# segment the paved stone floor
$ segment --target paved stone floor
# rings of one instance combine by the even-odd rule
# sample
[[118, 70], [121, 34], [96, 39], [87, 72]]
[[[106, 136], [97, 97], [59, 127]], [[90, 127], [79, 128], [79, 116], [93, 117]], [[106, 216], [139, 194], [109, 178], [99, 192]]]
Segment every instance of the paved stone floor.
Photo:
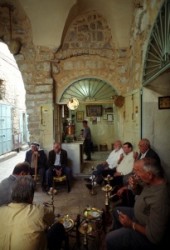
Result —
[[[69, 194], [67, 191], [67, 187], [63, 186], [58, 187], [58, 193], [54, 196], [54, 200], [53, 202], [56, 216], [60, 215], [61, 216], [68, 214], [71, 218], [75, 219], [78, 214], [83, 215], [83, 211], [88, 205], [95, 208], [101, 209], [105, 209], [105, 193], [100, 186], [95, 187], [96, 195], [92, 195], [86, 187], [85, 185], [84, 176], [86, 175], [90, 175], [91, 171], [91, 167], [93, 166], [95, 167], [98, 161], [105, 160], [109, 152], [100, 154], [100, 152], [97, 154], [94, 153], [92, 157], [93, 161], [85, 163], [84, 168], [84, 173], [78, 177], [74, 178], [72, 184], [71, 192]], [[25, 151], [21, 151], [15, 156], [6, 160], [0, 162], [0, 181], [7, 177], [11, 174], [14, 167], [17, 163], [24, 161], [25, 155]], [[51, 203], [52, 197], [47, 194], [43, 192], [38, 185], [36, 190], [34, 198], [34, 202], [42, 204], [45, 202]], [[94, 249], [98, 250], [99, 249], [105, 249], [97, 247], [97, 249], [94, 245], [88, 248], [89, 250]], [[73, 248], [76, 249], [83, 249], [81, 248]], [[100, 158], [103, 157], [103, 159]]]
[[[91, 174], [92, 170], [93, 167], [94, 169], [97, 165], [98, 164], [106, 160], [110, 152], [111, 151], [97, 151], [99, 152], [94, 152], [92, 155], [92, 160], [90, 161], [84, 161], [83, 164], [82, 170], [83, 168], [82, 174], [88, 175]], [[85, 155], [84, 158], [86, 158]]]
[[25, 151], [20, 151], [19, 153], [15, 152], [12, 152], [8, 154], [4, 155], [3, 154], [0, 158], [1, 159], [0, 164], [0, 181], [5, 178], [9, 176], [12, 173], [13, 169], [17, 163], [22, 162], [24, 161], [25, 157]]

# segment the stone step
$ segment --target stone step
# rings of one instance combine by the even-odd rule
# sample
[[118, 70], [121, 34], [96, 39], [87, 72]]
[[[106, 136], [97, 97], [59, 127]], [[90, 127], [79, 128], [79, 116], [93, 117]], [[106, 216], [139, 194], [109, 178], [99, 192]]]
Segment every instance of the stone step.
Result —
[[20, 148], [15, 151], [13, 151], [0, 155], [0, 162], [1, 162], [5, 160], [7, 160], [17, 155], [17, 152], [18, 154], [20, 150], [23, 151], [25, 151], [29, 149], [29, 145], [27, 144], [23, 144]]
[[4, 154], [0, 156], [0, 162], [1, 162], [5, 160], [9, 159], [17, 155], [17, 152], [15, 151], [11, 151], [11, 152]]
[[29, 149], [29, 145], [27, 144], [25, 144], [21, 146], [20, 150], [25, 151]]

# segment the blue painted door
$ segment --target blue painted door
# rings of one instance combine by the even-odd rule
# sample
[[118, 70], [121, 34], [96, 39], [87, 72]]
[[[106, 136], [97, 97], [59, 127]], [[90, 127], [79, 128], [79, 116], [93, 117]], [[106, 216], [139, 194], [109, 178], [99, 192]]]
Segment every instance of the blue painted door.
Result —
[[11, 110], [11, 106], [9, 105], [4, 104], [0, 104], [0, 155], [4, 154], [11, 151], [13, 146], [12, 139], [12, 127]]

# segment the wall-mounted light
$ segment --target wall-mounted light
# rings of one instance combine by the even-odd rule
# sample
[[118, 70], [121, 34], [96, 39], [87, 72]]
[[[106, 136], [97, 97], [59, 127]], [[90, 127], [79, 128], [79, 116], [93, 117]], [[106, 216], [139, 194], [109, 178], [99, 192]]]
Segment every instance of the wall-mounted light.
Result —
[[73, 98], [75, 97], [72, 98], [68, 101], [67, 106], [70, 110], [74, 110], [78, 108], [79, 104], [79, 100], [78, 102], [77, 98]]

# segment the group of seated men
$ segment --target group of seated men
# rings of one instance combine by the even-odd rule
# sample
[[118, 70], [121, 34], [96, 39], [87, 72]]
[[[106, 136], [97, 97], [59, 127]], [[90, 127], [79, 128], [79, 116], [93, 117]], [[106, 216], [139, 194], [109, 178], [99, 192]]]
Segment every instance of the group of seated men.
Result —
[[64, 249], [68, 250], [68, 237], [62, 223], [54, 221], [55, 217], [53, 207], [46, 206], [46, 204], [42, 205], [38, 205], [33, 203], [34, 194], [36, 186], [37, 176], [40, 178], [41, 188], [51, 194], [51, 193], [57, 193], [53, 186], [53, 177], [65, 175], [71, 182], [71, 170], [67, 165], [67, 152], [61, 148], [61, 143], [54, 143], [54, 147], [47, 156], [44, 150], [39, 148], [41, 146], [37, 143], [32, 143], [30, 148], [25, 155], [25, 161], [17, 164], [10, 176], [1, 181], [0, 186], [0, 218], [1, 222], [0, 237], [0, 249], [8, 249], [19, 250], [23, 249], [30, 250], [60, 250], [64, 242]]
[[[114, 150], [111, 152], [106, 161], [98, 165], [90, 177], [85, 179], [89, 183], [85, 185], [90, 189], [96, 184], [100, 185], [103, 181], [111, 179], [110, 183], [113, 187], [113, 191], [110, 197], [113, 201], [113, 227], [111, 231], [107, 233], [105, 238], [106, 250], [112, 250], [131, 249], [135, 250], [144, 249], [167, 249], [167, 244], [170, 231], [170, 205], [169, 186], [168, 181], [161, 163], [160, 158], [156, 152], [151, 147], [149, 140], [144, 138], [138, 142], [139, 153], [133, 152], [132, 143], [126, 142], [122, 145], [120, 141], [116, 141], [114, 144]], [[116, 206], [117, 197], [121, 201]]]
[[70, 167], [68, 167], [67, 156], [67, 151], [61, 148], [61, 143], [56, 142], [54, 145], [53, 149], [51, 151], [50, 150], [48, 155], [46, 154], [44, 150], [39, 148], [40, 145], [37, 143], [32, 143], [31, 145], [31, 149], [26, 152], [25, 161], [29, 163], [31, 167], [31, 175], [37, 177], [35, 176], [39, 176], [41, 185], [43, 191], [47, 191], [50, 195], [53, 191], [54, 195], [57, 191], [53, 186], [53, 177], [55, 176], [59, 176], [66, 175], [66, 177], [68, 181], [68, 191], [70, 191], [70, 184], [72, 176]]
[[[126, 159], [126, 164], [131, 161], [133, 155], [133, 164], [131, 174], [127, 170], [125, 172], [122, 164], [118, 172], [118, 166], [110, 172], [111, 169], [106, 165], [110, 162], [104, 163], [102, 171], [106, 171], [107, 174], [114, 176], [113, 180], [119, 177], [129, 177], [125, 184], [122, 180], [116, 181], [116, 185], [120, 188], [129, 189], [136, 191], [138, 186], [141, 187], [135, 200], [134, 205], [130, 207], [124, 206], [114, 208], [113, 215], [113, 227], [111, 231], [106, 233], [105, 242], [106, 250], [110, 250], [131, 249], [135, 250], [144, 249], [166, 249], [163, 241], [169, 225], [170, 211], [170, 201], [167, 182], [164, 171], [160, 163], [159, 157], [153, 149], [151, 149], [148, 139], [142, 139], [139, 143], [139, 155], [133, 153], [132, 146], [129, 142], [123, 144], [123, 155], [119, 154], [118, 165]], [[5, 179], [0, 184], [0, 219], [1, 223], [0, 234], [0, 249], [20, 249], [33, 250], [39, 249], [60, 250], [62, 242], [65, 242], [65, 249], [69, 248], [65, 229], [61, 223], [54, 223], [54, 216], [53, 211], [49, 207], [38, 205], [32, 203], [35, 189], [35, 181], [28, 175], [32, 170], [27, 162], [19, 163], [15, 168], [12, 175]], [[50, 151], [49, 156], [54, 164], [45, 171], [47, 173], [58, 165], [58, 161], [54, 150]], [[100, 184], [102, 172], [94, 173], [96, 180], [99, 176], [99, 182]], [[114, 142], [118, 153], [117, 144], [121, 149], [121, 141]], [[63, 171], [57, 167], [54, 174], [58, 171]], [[54, 148], [58, 148], [58, 144], [54, 144]], [[126, 155], [132, 156], [127, 158]], [[2, 198], [6, 199], [5, 202]]]
[[128, 181], [133, 171], [133, 166], [135, 161], [141, 159], [145, 157], [154, 158], [160, 165], [160, 159], [158, 155], [151, 147], [149, 139], [144, 138], [139, 141], [138, 145], [139, 149], [139, 153], [134, 151], [131, 143], [129, 142], [122, 143], [120, 140], [114, 141], [114, 148], [111, 152], [106, 160], [96, 166], [96, 170], [94, 170], [92, 174], [89, 178], [84, 178], [88, 183], [86, 185], [88, 189], [92, 189], [92, 186], [99, 185], [103, 183], [107, 176], [111, 177], [109, 183], [114, 187], [114, 191], [112, 193], [111, 197], [113, 201], [121, 200], [123, 205], [127, 205], [133, 206], [134, 202], [134, 196], [132, 191], [124, 188], [128, 185]]
[[113, 227], [111, 231], [106, 235], [105, 241], [107, 250], [134, 249], [132, 250], [147, 249], [167, 249], [168, 244], [169, 240], [170, 227], [170, 200], [168, 182], [164, 170], [155, 158], [144, 157], [144, 158], [135, 160], [133, 167], [133, 175], [129, 177], [129, 185], [121, 188], [131, 189], [131, 190], [138, 195], [135, 198], [134, 205], [130, 207], [131, 206], [126, 205], [114, 206], [112, 215], [113, 217]]
[[[145, 157], [150, 157], [156, 159], [160, 165], [160, 159], [158, 155], [151, 147], [149, 140], [145, 138], [140, 140], [138, 145], [139, 149], [139, 153], [134, 151], [132, 143], [128, 142], [123, 143], [119, 140], [114, 142], [114, 149], [109, 155], [105, 162], [98, 164], [90, 177], [84, 179], [89, 183], [85, 185], [91, 190], [92, 185], [102, 184], [105, 177], [109, 176], [114, 177], [110, 182], [113, 187], [117, 187], [114, 189], [116, 190], [128, 183], [128, 179], [132, 172], [134, 163], [137, 159], [141, 159]], [[35, 168], [37, 168], [36, 174], [40, 175], [40, 180], [41, 186], [43, 191], [47, 191], [50, 195], [52, 191], [54, 194], [58, 191], [53, 187], [53, 176], [59, 176], [66, 175], [69, 184], [72, 178], [71, 168], [68, 166], [67, 151], [61, 148], [61, 143], [55, 142], [52, 150], [47, 155], [44, 150], [40, 149], [38, 143], [31, 143], [31, 149], [26, 152], [25, 161], [29, 163], [31, 167], [31, 175], [35, 175]], [[70, 183], [69, 185], [69, 192], [70, 190]], [[119, 192], [120, 195], [120, 189]]]

